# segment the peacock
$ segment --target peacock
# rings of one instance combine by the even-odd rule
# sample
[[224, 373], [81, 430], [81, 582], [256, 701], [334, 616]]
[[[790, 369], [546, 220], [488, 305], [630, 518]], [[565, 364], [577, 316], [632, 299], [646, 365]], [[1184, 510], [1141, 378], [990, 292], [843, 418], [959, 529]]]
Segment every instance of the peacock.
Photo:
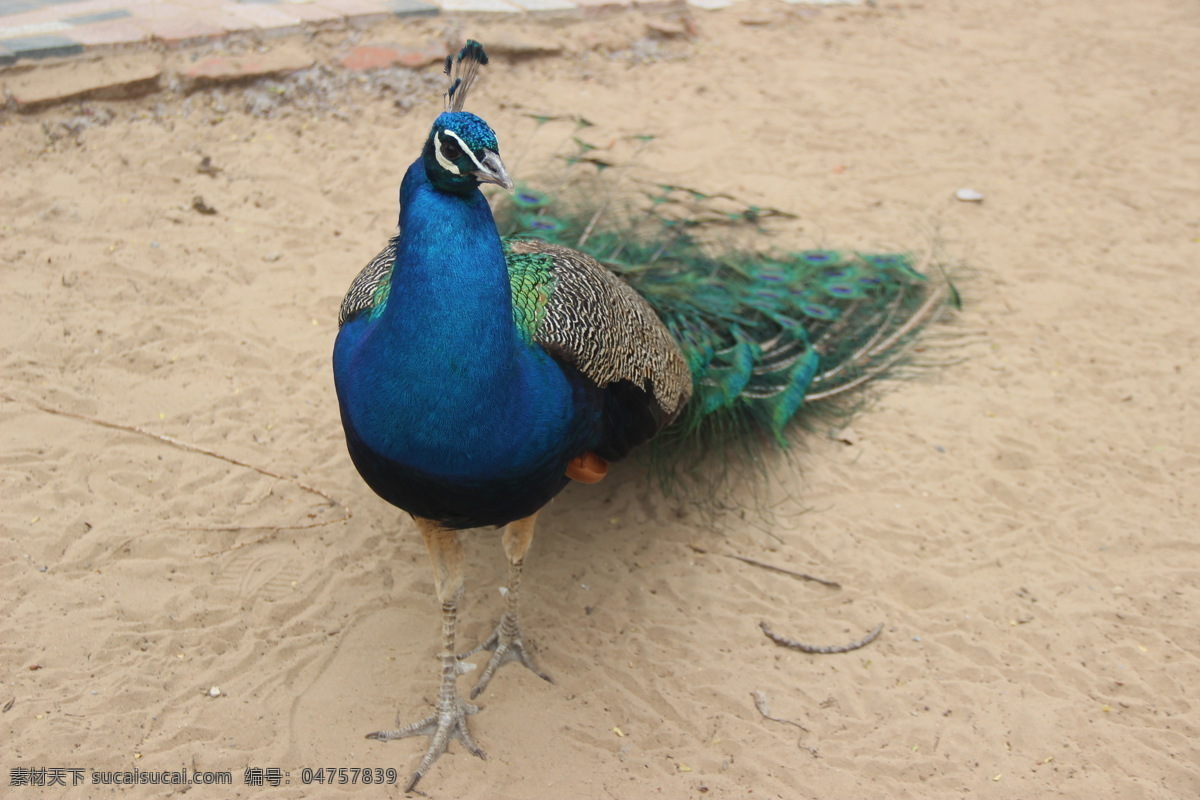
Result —
[[[587, 213], [562, 208], [546, 193], [513, 184], [491, 126], [463, 108], [487, 55], [474, 40], [446, 59], [447, 103], [401, 183], [399, 232], [356, 277], [342, 303], [333, 357], [334, 379], [349, 453], [364, 481], [383, 499], [412, 515], [431, 559], [441, 612], [440, 687], [433, 714], [401, 728], [368, 734], [378, 741], [428, 735], [430, 743], [406, 787], [411, 791], [454, 739], [482, 758], [467, 722], [479, 708], [460, 697], [455, 679], [471, 668], [463, 659], [487, 649], [492, 654], [469, 697], [476, 698], [500, 667], [515, 660], [549, 682], [522, 635], [518, 606], [523, 560], [532, 540], [538, 512], [570, 482], [596, 483], [614, 463], [653, 439], [668, 445], [754, 439], [785, 441], [787, 427], [817, 401], [841, 394], [889, 368], [953, 294], [947, 282], [922, 276], [909, 257], [816, 250], [772, 254], [715, 246], [703, 233], [733, 218], [752, 223], [772, 210], [747, 207], [732, 214], [679, 213], [679, 201], [703, 201], [702, 192], [664, 185], [649, 193], [644, 208], [624, 215], [605, 208]], [[500, 526], [509, 570], [504, 613], [491, 636], [461, 656], [456, 650], [457, 606], [464, 588], [462, 529]], [[492, 183], [513, 194], [495, 213], [480, 189]]]

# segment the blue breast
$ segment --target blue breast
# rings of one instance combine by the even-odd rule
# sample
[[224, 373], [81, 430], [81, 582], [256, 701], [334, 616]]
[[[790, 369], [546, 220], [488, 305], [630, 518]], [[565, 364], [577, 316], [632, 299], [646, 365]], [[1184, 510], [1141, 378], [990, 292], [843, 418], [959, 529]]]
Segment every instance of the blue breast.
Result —
[[350, 319], [339, 332], [334, 352], [334, 374], [349, 451], [363, 478], [381, 497], [408, 512], [456, 527], [499, 525], [534, 513], [566, 485], [565, 463], [599, 441], [603, 400], [598, 389], [518, 335], [513, 321], [508, 273], [490, 209], [477, 189], [466, 195], [445, 193], [430, 185], [420, 160], [409, 169], [401, 186], [401, 238], [384, 308]]

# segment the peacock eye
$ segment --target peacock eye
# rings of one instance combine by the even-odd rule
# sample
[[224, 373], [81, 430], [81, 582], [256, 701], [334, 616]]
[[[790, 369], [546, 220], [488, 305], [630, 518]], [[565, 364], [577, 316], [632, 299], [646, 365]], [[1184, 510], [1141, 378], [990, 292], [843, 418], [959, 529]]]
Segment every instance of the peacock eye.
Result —
[[442, 155], [449, 160], [456, 160], [463, 155], [463, 151], [459, 144], [453, 139], [449, 137], [440, 137]]

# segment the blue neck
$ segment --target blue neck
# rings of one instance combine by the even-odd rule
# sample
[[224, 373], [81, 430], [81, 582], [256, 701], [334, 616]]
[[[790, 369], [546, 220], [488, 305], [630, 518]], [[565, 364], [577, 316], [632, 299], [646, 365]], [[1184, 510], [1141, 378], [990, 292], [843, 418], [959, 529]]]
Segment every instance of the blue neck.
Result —
[[464, 194], [442, 192], [430, 183], [420, 158], [407, 171], [400, 190], [400, 237], [388, 301], [378, 322], [402, 341], [409, 360], [423, 371], [442, 369], [456, 371], [469, 368], [474, 381], [486, 380], [486, 373], [503, 372], [518, 341], [511, 310], [511, 291], [504, 255], [489, 205], [476, 187]]

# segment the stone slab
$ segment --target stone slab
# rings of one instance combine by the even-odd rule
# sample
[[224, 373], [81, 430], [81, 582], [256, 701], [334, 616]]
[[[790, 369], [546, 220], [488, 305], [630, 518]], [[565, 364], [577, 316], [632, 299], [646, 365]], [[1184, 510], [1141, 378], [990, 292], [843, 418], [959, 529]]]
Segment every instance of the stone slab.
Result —
[[522, 9], [503, 0], [436, 0], [443, 11], [457, 13], [519, 13]]
[[0, 0], [0, 16], [8, 16], [36, 10], [43, 7], [43, 4], [34, 0]]
[[568, 0], [508, 0], [513, 4], [526, 11], [537, 12], [570, 11], [574, 11], [579, 8], [575, 3]]
[[0, 45], [6, 48], [18, 58], [43, 58], [75, 55], [83, 52], [83, 46], [77, 42], [62, 36], [54, 35], [44, 35], [13, 38], [0, 41]]
[[437, 6], [418, 0], [382, 0], [382, 4], [395, 16], [399, 17], [416, 16], [430, 16], [438, 14], [440, 10]]
[[87, 47], [104, 47], [138, 43], [148, 40], [150, 36], [150, 31], [147, 27], [138, 24], [130, 19], [122, 19], [109, 22], [105, 22], [81, 26], [72, 29], [70, 37]]
[[157, 57], [127, 57], [90, 60], [85, 63], [72, 63], [34, 70], [14, 76], [7, 81], [7, 88], [19, 110], [28, 111], [63, 102], [90, 97], [94, 98], [115, 99], [140, 95], [157, 90], [162, 73]]
[[[0, 40], [60, 33], [70, 29], [71, 25], [60, 20], [54, 19], [16, 25], [0, 26]], [[34, 15], [21, 15], [26, 18]]]
[[282, 48], [266, 53], [235, 57], [231, 56], [211, 56], [188, 66], [180, 75], [189, 91], [208, 85], [234, 82], [269, 76], [282, 75], [303, 70], [312, 66], [314, 62], [311, 56], [297, 49]]
[[226, 29], [201, 19], [197, 19], [187, 15], [183, 15], [160, 20], [147, 21], [152, 38], [169, 46], [176, 46], [190, 43], [219, 38], [227, 33]]
[[368, 44], [354, 47], [345, 52], [338, 60], [341, 67], [354, 71], [366, 71], [395, 66], [399, 66], [416, 69], [443, 61], [445, 56], [443, 48], [435, 46], [423, 48], [409, 48], [391, 44]]
[[132, 18], [131, 13], [125, 9], [115, 9], [106, 11], [87, 14], [80, 14], [67, 17], [63, 21], [72, 26], [79, 26], [111, 21], [126, 18]]

